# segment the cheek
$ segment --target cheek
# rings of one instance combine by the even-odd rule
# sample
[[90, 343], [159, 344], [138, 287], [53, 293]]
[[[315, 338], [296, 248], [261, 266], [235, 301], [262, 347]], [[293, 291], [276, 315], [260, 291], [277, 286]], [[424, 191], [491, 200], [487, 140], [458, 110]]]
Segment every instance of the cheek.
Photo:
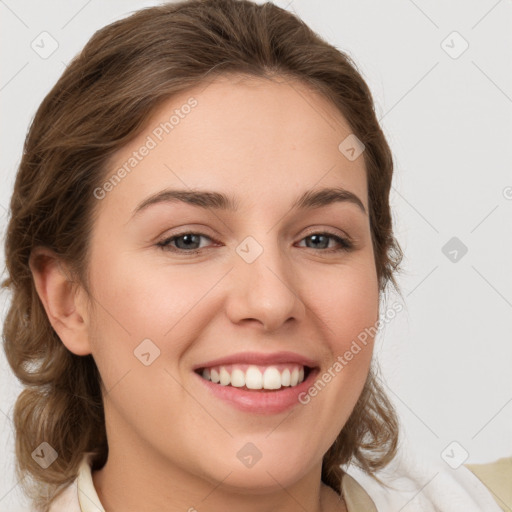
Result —
[[[307, 305], [320, 320], [319, 326], [323, 326], [324, 333], [335, 356], [341, 354], [351, 345], [351, 341], [365, 336], [361, 336], [377, 323], [379, 311], [379, 293], [376, 273], [371, 254], [350, 264], [330, 269], [321, 269], [316, 273], [304, 273], [303, 279], [308, 301]], [[368, 342], [372, 341], [369, 336]]]
[[308, 426], [304, 430], [309, 432], [308, 442], [319, 447], [319, 453], [325, 453], [334, 441], [347, 421], [362, 391], [367, 378], [372, 356], [374, 329], [378, 317], [379, 295], [376, 275], [371, 257], [361, 255], [360, 259], [346, 264], [320, 268], [316, 271], [303, 272], [300, 276], [309, 317], [315, 323], [314, 330], [323, 342], [325, 350], [321, 370], [312, 384], [299, 398], [303, 408], [301, 412]]
[[166, 266], [159, 267], [137, 258], [126, 256], [114, 260], [98, 253], [96, 261], [105, 261], [105, 265], [96, 264], [93, 279], [95, 285], [94, 296], [103, 307], [98, 310], [99, 317], [107, 328], [122, 332], [133, 340], [153, 337], [157, 340], [161, 340], [169, 334], [209, 289], [216, 280], [212, 278], [204, 280], [204, 274], [188, 270], [183, 266], [177, 265], [173, 268]]
[[347, 419], [361, 392], [367, 377], [372, 357], [379, 311], [379, 294], [376, 273], [370, 258], [362, 259], [356, 264], [344, 267], [338, 267], [327, 272], [323, 269], [316, 274], [310, 273], [305, 277], [307, 288], [312, 291], [308, 294], [308, 309], [312, 309], [312, 318], [316, 318], [316, 330], [322, 332], [327, 350], [320, 375], [316, 379], [317, 386], [304, 398], [304, 402], [322, 394], [321, 400], [326, 410], [335, 411], [340, 415], [340, 425]]
[[[133, 253], [117, 252], [106, 244], [102, 246], [98, 244], [103, 249], [98, 249], [92, 264], [91, 281], [94, 285], [94, 319], [93, 354], [107, 389], [118, 382], [129, 370], [134, 376], [141, 368], [162, 370], [166, 368], [174, 374], [179, 371], [179, 364], [190, 345], [207, 327], [212, 315], [218, 313], [219, 303], [213, 303], [211, 291], [225, 273], [225, 269], [200, 267], [192, 265], [166, 264], [163, 258], [156, 263], [148, 264], [147, 259], [135, 257]], [[149, 360], [156, 357], [150, 367], [145, 367], [137, 357], [150, 352]], [[112, 258], [111, 254], [117, 254], [117, 259]]]

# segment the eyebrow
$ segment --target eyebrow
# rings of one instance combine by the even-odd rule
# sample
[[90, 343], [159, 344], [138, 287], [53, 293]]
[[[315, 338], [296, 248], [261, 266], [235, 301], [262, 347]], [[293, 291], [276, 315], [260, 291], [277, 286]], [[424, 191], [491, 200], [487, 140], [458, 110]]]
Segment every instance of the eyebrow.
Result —
[[[207, 209], [223, 210], [237, 212], [239, 204], [234, 196], [229, 196], [219, 192], [211, 191], [181, 190], [169, 189], [165, 189], [147, 197], [133, 210], [132, 217], [138, 215], [152, 205], [159, 203], [163, 203], [182, 202], [202, 208]], [[364, 214], [368, 214], [362, 202], [357, 195], [343, 188], [337, 187], [335, 188], [325, 188], [314, 190], [308, 190], [295, 200], [291, 206], [291, 210], [304, 209], [313, 209], [322, 207], [339, 202], [343, 202], [355, 204]]]

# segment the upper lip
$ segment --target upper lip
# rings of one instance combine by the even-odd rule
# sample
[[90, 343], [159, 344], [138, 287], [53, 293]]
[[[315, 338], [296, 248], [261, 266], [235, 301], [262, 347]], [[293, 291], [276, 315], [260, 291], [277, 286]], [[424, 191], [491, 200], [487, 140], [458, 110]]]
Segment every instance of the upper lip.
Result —
[[197, 364], [192, 368], [196, 370], [216, 366], [232, 364], [249, 364], [265, 366], [282, 363], [293, 363], [312, 368], [316, 367], [318, 363], [309, 358], [293, 352], [282, 351], [271, 353], [249, 352], [242, 352]]

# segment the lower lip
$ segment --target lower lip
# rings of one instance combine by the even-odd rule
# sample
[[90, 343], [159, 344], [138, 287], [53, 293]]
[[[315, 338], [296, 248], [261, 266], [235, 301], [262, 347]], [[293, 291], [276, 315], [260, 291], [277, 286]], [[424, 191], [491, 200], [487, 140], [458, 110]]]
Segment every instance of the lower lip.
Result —
[[311, 369], [308, 376], [301, 384], [294, 387], [284, 387], [279, 390], [271, 391], [263, 391], [257, 390], [251, 391], [231, 386], [225, 386], [217, 384], [203, 378], [195, 372], [196, 376], [211, 393], [234, 407], [245, 412], [261, 414], [277, 414], [288, 410], [295, 406], [300, 404], [299, 395], [305, 392], [312, 384], [316, 376], [319, 372], [318, 369]]

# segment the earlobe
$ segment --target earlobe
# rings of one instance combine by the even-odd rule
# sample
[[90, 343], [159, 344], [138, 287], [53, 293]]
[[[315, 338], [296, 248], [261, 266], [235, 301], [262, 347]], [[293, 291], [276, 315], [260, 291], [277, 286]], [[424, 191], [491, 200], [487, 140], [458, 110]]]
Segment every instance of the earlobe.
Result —
[[53, 251], [39, 246], [31, 252], [29, 264], [33, 277], [35, 286], [40, 299], [45, 309], [49, 321], [63, 343], [71, 352], [77, 355], [86, 355], [91, 354], [89, 338], [87, 312], [83, 304], [79, 301], [78, 284], [72, 280], [66, 266]]

